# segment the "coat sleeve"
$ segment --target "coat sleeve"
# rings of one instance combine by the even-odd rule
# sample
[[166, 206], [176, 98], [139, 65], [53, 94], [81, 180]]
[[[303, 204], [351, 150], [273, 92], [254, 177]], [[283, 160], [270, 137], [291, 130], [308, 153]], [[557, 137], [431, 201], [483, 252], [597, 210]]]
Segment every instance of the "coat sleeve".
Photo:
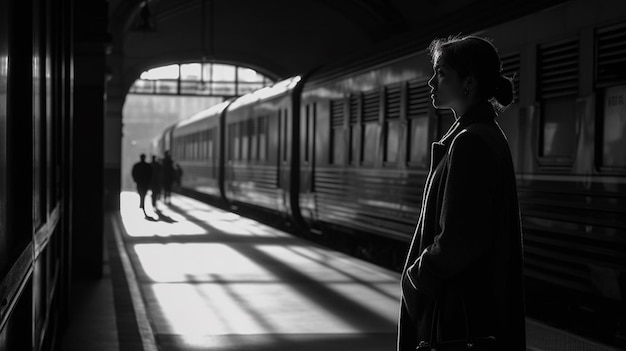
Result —
[[414, 264], [408, 268], [408, 275], [415, 287], [430, 297], [438, 296], [444, 285], [457, 277], [467, 267], [492, 247], [494, 240], [492, 225], [494, 213], [494, 201], [497, 179], [495, 154], [480, 137], [468, 132], [462, 132], [454, 140], [450, 148], [447, 173], [444, 185], [443, 199], [441, 204], [440, 221], [441, 232], [435, 236], [433, 244], [425, 248]]

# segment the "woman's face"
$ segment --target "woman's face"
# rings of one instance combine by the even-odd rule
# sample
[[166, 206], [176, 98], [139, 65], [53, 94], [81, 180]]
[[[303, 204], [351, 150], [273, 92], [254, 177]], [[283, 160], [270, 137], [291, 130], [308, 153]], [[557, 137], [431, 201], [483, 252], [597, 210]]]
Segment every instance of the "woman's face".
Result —
[[456, 110], [461, 106], [466, 97], [464, 93], [465, 88], [463, 82], [457, 72], [444, 63], [439, 57], [436, 61], [433, 67], [434, 73], [428, 83], [431, 88], [431, 95], [432, 103], [435, 108], [449, 108]]

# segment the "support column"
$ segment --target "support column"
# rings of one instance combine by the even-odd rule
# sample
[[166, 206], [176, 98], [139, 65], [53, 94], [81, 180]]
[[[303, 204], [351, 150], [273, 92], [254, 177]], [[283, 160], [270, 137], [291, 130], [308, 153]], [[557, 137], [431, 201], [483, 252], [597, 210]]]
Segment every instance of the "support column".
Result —
[[71, 146], [73, 163], [72, 176], [73, 183], [72, 204], [73, 208], [72, 221], [72, 263], [74, 279], [97, 279], [102, 276], [103, 256], [103, 190], [104, 138], [105, 92], [105, 45], [108, 41], [107, 26], [108, 13], [107, 2], [103, 0], [74, 1], [74, 80], [73, 121], [72, 126], [73, 142]]

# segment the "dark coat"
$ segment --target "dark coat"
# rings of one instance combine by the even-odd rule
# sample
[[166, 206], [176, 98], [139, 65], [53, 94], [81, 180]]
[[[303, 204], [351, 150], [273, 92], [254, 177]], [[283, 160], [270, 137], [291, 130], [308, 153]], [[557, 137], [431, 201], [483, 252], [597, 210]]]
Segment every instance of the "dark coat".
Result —
[[144, 161], [140, 161], [135, 164], [132, 169], [132, 175], [133, 179], [136, 183], [138, 189], [147, 191], [150, 186], [152, 175], [152, 168], [149, 164]]
[[414, 350], [420, 341], [430, 341], [435, 301], [439, 310], [437, 327], [438, 341], [466, 338], [465, 315], [468, 321], [470, 335], [476, 337], [495, 336], [498, 350], [525, 350], [525, 320], [523, 278], [522, 238], [514, 168], [506, 138], [496, 122], [493, 107], [486, 102], [471, 109], [455, 123], [441, 141], [432, 144], [431, 167], [425, 188], [421, 212], [402, 277], [402, 301], [399, 321], [398, 350]]

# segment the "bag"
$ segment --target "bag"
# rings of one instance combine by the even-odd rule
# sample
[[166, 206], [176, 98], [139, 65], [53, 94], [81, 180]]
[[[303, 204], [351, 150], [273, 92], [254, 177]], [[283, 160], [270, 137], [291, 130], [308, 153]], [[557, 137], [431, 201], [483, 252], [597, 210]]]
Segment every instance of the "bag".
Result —
[[437, 340], [437, 328], [439, 317], [439, 310], [437, 302], [435, 302], [431, 328], [431, 335], [429, 341], [421, 341], [416, 349], [416, 351], [491, 351], [496, 351], [496, 340], [494, 336], [476, 337], [471, 337], [467, 311], [463, 297], [462, 301], [464, 320], [465, 324], [466, 338], [464, 339], [441, 341]]

